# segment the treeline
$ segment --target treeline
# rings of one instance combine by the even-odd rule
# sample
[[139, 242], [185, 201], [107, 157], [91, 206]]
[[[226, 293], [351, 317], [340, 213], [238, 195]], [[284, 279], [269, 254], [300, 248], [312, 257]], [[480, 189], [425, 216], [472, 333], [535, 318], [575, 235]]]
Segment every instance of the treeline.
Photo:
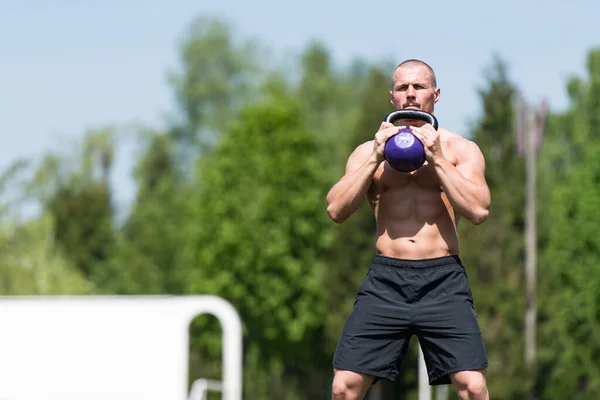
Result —
[[[395, 60], [376, 64], [361, 60], [336, 66], [328, 49], [321, 43], [309, 43], [297, 58], [279, 65], [258, 42], [237, 38], [228, 24], [217, 19], [199, 18], [192, 23], [180, 49], [181, 69], [170, 75], [178, 112], [165, 129], [144, 128], [137, 131], [138, 155], [133, 173], [138, 193], [125, 216], [119, 217], [110, 180], [122, 130], [111, 127], [89, 131], [75, 153], [52, 153], [39, 160], [17, 162], [0, 176], [2, 224], [0, 234], [0, 294], [217, 294], [233, 303], [244, 321], [244, 390], [246, 399], [326, 399], [330, 397], [331, 360], [336, 340], [373, 255], [374, 220], [366, 205], [346, 223], [337, 226], [326, 217], [325, 194], [343, 172], [347, 155], [360, 143], [371, 138], [390, 107], [387, 95]], [[469, 132], [461, 132], [476, 142], [485, 154], [493, 204], [489, 220], [481, 226], [461, 225], [462, 259], [466, 263], [489, 355], [489, 386], [494, 399], [600, 399], [600, 238], [600, 168], [595, 164], [600, 145], [600, 49], [587, 54], [587, 75], [564, 82], [570, 101], [568, 110], [550, 113], [538, 157], [538, 330], [535, 369], [527, 369], [524, 356], [525, 165], [514, 136], [515, 100], [520, 91], [510, 79], [509, 67], [500, 59], [492, 59], [479, 92], [482, 110]], [[214, 318], [199, 316], [192, 326], [190, 378], [220, 378], [221, 332]], [[386, 386], [369, 397], [416, 399], [416, 349], [414, 340], [399, 384]], [[24, 201], [40, 208], [34, 218], [21, 219], [17, 211]]]

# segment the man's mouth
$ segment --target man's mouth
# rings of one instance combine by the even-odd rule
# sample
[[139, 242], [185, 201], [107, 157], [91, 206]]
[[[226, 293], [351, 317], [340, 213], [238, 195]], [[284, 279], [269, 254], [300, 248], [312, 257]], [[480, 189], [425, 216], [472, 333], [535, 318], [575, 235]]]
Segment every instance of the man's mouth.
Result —
[[403, 108], [408, 109], [419, 109], [419, 107], [415, 105], [411, 104], [407, 105]]

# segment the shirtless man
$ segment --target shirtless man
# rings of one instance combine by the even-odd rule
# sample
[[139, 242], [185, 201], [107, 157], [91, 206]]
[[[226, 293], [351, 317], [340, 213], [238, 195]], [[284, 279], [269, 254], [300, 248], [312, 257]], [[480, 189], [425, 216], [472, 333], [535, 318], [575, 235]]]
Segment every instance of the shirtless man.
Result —
[[[338, 342], [333, 362], [335, 374], [332, 389], [334, 400], [363, 399], [371, 384], [380, 379], [396, 380], [411, 336], [417, 335], [425, 357], [430, 385], [453, 384], [459, 399], [489, 400], [485, 376], [487, 356], [474, 309], [472, 295], [465, 269], [461, 264], [456, 227], [460, 219], [464, 218], [477, 225], [486, 221], [491, 200], [485, 177], [485, 159], [476, 144], [441, 127], [436, 131], [432, 126], [421, 121], [403, 121], [397, 126], [383, 122], [372, 140], [358, 146], [348, 159], [345, 174], [331, 189], [327, 196], [327, 213], [334, 222], [341, 223], [353, 215], [365, 197], [374, 212], [377, 226], [374, 260], [358, 291], [354, 307], [347, 320]], [[419, 109], [433, 114], [435, 106], [441, 95], [431, 66], [419, 60], [407, 60], [398, 66], [392, 75], [391, 103], [397, 109]], [[413, 173], [403, 173], [392, 169], [384, 159], [384, 142], [405, 126], [409, 126], [425, 146], [426, 163]]]

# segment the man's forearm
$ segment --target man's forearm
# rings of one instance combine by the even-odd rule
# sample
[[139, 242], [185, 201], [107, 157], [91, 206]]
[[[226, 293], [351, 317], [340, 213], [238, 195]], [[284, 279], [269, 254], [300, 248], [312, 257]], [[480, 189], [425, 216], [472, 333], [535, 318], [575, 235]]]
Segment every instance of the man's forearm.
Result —
[[359, 207], [365, 197], [368, 190], [371, 184], [373, 176], [378, 167], [380, 162], [371, 157], [357, 169], [351, 173], [343, 177], [337, 184], [332, 187], [327, 196], [327, 204], [328, 202], [327, 212], [330, 218], [337, 223], [342, 223], [354, 213]]
[[457, 213], [463, 216], [476, 225], [482, 223], [487, 217], [489, 213], [490, 199], [489, 192], [487, 188], [472, 182], [465, 178], [455, 166], [450, 163], [447, 159], [441, 158], [434, 163], [435, 168], [443, 188], [451, 204]]

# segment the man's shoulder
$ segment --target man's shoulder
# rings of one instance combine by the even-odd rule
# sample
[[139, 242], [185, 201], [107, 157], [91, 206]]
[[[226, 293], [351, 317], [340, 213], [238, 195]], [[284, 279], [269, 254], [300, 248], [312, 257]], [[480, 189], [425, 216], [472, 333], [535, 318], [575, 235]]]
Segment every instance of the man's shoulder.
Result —
[[373, 140], [365, 142], [358, 145], [352, 152], [349, 156], [346, 163], [346, 167], [347, 171], [353, 169], [358, 166], [366, 160], [369, 156], [373, 150]]
[[439, 128], [440, 137], [443, 141], [447, 143], [448, 147], [455, 148], [465, 149], [478, 150], [479, 148], [477, 144], [473, 141], [456, 132], [443, 128]]
[[479, 163], [485, 163], [484, 156], [481, 150], [475, 141], [469, 139], [455, 132], [440, 128], [439, 130], [442, 142], [445, 144], [445, 148], [449, 150], [458, 164], [474, 162]]
[[370, 153], [373, 149], [374, 140], [371, 140], [361, 143], [357, 146], [356, 147], [354, 151], [355, 154], [365, 154]]
[[438, 130], [442, 139], [444, 140], [459, 141], [463, 140], [467, 140], [464, 136], [454, 131], [444, 128], [440, 127]]

